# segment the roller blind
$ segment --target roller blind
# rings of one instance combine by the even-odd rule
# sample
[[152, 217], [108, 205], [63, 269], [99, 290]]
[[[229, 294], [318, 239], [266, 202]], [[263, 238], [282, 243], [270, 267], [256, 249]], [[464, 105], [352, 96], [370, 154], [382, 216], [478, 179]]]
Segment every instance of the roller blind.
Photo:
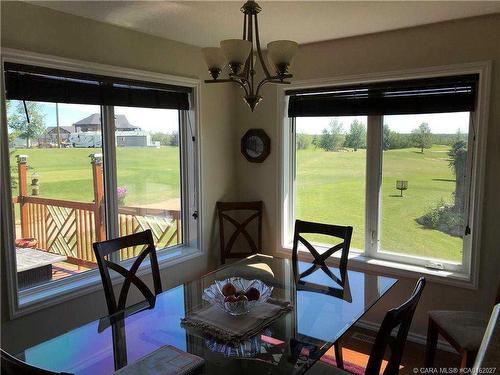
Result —
[[288, 117], [344, 116], [355, 115], [388, 115], [471, 111], [475, 109], [478, 74], [464, 75], [374, 83], [367, 84], [330, 87], [285, 91], [289, 97]]
[[47, 102], [122, 106], [186, 110], [189, 109], [189, 95], [191, 88], [180, 86], [124, 79], [114, 77], [81, 73], [14, 63], [4, 63], [6, 99]]

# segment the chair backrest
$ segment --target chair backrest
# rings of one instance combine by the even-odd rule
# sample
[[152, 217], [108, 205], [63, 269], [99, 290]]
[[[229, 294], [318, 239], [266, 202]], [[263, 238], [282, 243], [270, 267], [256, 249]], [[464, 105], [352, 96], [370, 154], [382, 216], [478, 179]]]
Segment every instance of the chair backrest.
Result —
[[72, 375], [67, 373], [58, 373], [38, 368], [30, 365], [12, 356], [6, 352], [2, 349], [0, 349], [1, 355], [1, 360], [0, 373], [3, 375]]
[[[339, 266], [342, 278], [344, 278], [347, 267], [348, 256], [353, 228], [350, 226], [343, 226], [310, 222], [300, 220], [296, 220], [294, 234], [292, 259], [295, 266], [298, 256], [298, 250], [299, 242], [303, 244], [309, 251], [313, 255], [314, 259], [313, 263], [326, 269], [326, 260], [337, 251], [341, 251], [341, 254]], [[320, 254], [312, 244], [301, 235], [303, 234], [319, 234], [333, 237], [340, 238], [342, 241]]]
[[[262, 248], [262, 225], [263, 201], [256, 201], [254, 202], [217, 202], [217, 208], [219, 220], [221, 262], [224, 263], [227, 258], [242, 258], [259, 252]], [[241, 234], [249, 246], [250, 252], [244, 252], [232, 253], [231, 251], [237, 239]], [[257, 244], [247, 230], [247, 226], [255, 220], [257, 220]], [[240, 221], [227, 214], [232, 211], [241, 213], [249, 211], [251, 215]], [[232, 224], [235, 228], [227, 242], [225, 239], [225, 222]]]
[[[131, 284], [134, 284], [149, 302], [151, 306], [154, 306], [156, 295], [162, 292], [161, 280], [154, 242], [151, 231], [152, 230], [148, 230], [110, 240], [93, 243], [94, 252], [96, 257], [102, 280], [108, 309], [110, 315], [122, 310], [126, 307], [126, 301]], [[105, 258], [106, 257], [124, 248], [130, 247], [141, 246], [146, 246], [136, 258], [129, 270]], [[136, 272], [143, 261], [149, 254], [154, 286], [154, 295], [143, 281], [136, 276]], [[119, 294], [118, 303], [116, 300], [112, 285], [109, 269], [111, 269], [122, 275], [125, 279]]]
[[[390, 354], [388, 363], [382, 375], [394, 375], [398, 374], [404, 348], [414, 313], [424, 288], [426, 281], [422, 276], [417, 282], [413, 292], [409, 299], [397, 308], [392, 309], [387, 312], [377, 334], [364, 375], [379, 375], [386, 348], [390, 348]], [[396, 329], [394, 337], [391, 332]]]

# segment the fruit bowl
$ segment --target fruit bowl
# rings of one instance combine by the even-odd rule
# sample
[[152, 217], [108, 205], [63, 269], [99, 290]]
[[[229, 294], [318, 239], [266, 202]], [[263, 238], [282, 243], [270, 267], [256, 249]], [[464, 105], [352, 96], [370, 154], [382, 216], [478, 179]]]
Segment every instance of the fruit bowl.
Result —
[[[259, 304], [264, 303], [268, 300], [271, 295], [273, 288], [258, 280], [249, 280], [238, 277], [233, 277], [222, 280], [216, 280], [212, 285], [205, 289], [202, 298], [211, 304], [216, 305], [229, 314], [236, 316], [246, 314]], [[245, 294], [249, 294], [250, 298], [246, 297], [240, 297]], [[228, 288], [227, 284], [232, 284], [234, 288]], [[254, 288], [258, 293], [253, 290]]]

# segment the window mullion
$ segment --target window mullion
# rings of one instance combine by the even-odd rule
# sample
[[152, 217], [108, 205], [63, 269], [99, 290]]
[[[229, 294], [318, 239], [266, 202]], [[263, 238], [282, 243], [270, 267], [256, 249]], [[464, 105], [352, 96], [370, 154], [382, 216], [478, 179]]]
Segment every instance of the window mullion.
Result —
[[[102, 142], [103, 154], [104, 174], [105, 210], [106, 234], [106, 238], [111, 239], [119, 236], [118, 214], [117, 185], [116, 144], [115, 139], [115, 119], [113, 106], [101, 106], [102, 132]], [[111, 255], [111, 260], [116, 262], [119, 261], [119, 253], [115, 253]]]
[[380, 195], [382, 179], [383, 128], [383, 116], [368, 116], [367, 134], [366, 171], [366, 206], [365, 225], [366, 229], [365, 236], [365, 254], [368, 256], [374, 256], [378, 250], [380, 241]]

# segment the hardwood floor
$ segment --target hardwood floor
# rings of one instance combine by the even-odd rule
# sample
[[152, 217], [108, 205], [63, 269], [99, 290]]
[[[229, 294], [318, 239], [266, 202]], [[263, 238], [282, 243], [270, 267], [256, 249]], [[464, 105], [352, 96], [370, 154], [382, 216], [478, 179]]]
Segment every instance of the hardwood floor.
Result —
[[79, 266], [65, 262], [62, 262], [58, 263], [54, 263], [52, 266], [52, 281], [53, 281], [67, 277], [76, 274], [86, 271], [88, 268], [81, 266]]
[[[366, 329], [355, 327], [342, 342], [344, 364], [348, 363], [352, 364], [354, 368], [359, 366], [364, 369], [368, 361], [369, 356], [376, 333]], [[414, 374], [414, 367], [419, 369], [424, 366], [425, 346], [407, 340], [399, 374], [404, 375]], [[434, 366], [438, 368], [459, 367], [460, 363], [460, 356], [456, 353], [452, 353], [445, 351], [437, 350]], [[324, 360], [331, 363], [331, 361], [334, 357], [334, 352], [332, 347], [325, 356]]]

